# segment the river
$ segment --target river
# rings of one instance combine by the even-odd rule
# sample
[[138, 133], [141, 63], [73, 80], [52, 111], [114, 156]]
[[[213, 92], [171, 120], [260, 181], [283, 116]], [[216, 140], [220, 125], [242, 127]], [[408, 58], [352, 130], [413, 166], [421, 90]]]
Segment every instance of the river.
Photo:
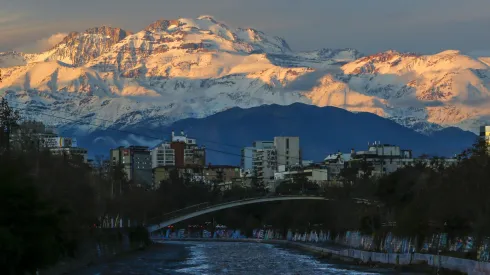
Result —
[[122, 274], [126, 275], [189, 274], [197, 274], [201, 275], [208, 274], [265, 274], [269, 275], [278, 274], [289, 274], [294, 275], [299, 274], [318, 275], [333, 274], [394, 274], [393, 270], [373, 269], [368, 270], [351, 265], [334, 263], [320, 259], [313, 255], [291, 249], [263, 243], [217, 242], [168, 242], [164, 244], [155, 246], [146, 251], [121, 257], [110, 262], [90, 267], [75, 273], [77, 275], [109, 275]]

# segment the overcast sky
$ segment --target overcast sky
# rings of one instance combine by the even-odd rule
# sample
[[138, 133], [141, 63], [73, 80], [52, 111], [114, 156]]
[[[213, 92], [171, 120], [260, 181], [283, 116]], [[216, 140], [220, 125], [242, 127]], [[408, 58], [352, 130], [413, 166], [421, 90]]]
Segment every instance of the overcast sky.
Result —
[[72, 31], [81, 31], [90, 27], [101, 25], [108, 25], [134, 31], [140, 30], [153, 21], [161, 18], [196, 17], [202, 14], [210, 15], [232, 27], [252, 27], [270, 34], [284, 37], [294, 50], [307, 50], [323, 48], [355, 48], [367, 54], [391, 49], [424, 53], [432, 53], [447, 49], [456, 49], [465, 52], [481, 50], [490, 50], [490, 0], [295, 0], [90, 0], [0, 0], [0, 51], [11, 49], [28, 48], [34, 44], [43, 46], [49, 43], [48, 38], [54, 34]]

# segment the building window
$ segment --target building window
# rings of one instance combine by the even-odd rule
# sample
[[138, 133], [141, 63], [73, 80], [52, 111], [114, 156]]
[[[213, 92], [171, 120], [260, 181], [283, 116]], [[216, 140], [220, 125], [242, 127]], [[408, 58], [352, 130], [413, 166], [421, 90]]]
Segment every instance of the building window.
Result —
[[286, 148], [289, 149], [289, 138], [286, 138]]

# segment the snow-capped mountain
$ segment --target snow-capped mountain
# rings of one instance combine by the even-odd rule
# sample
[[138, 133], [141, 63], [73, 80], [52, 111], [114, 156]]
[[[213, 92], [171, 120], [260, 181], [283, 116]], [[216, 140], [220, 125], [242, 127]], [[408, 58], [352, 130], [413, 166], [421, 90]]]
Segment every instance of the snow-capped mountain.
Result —
[[115, 124], [121, 128], [144, 124], [149, 127], [159, 127], [184, 118], [203, 117], [234, 107], [246, 108], [269, 104], [287, 105], [297, 102], [322, 106], [336, 106], [352, 111], [372, 112], [425, 133], [447, 126], [454, 126], [473, 131], [484, 121], [490, 121], [490, 109], [486, 107], [489, 96], [490, 74], [488, 58], [470, 57], [455, 51], [447, 51], [434, 55], [421, 55], [391, 51], [364, 57], [354, 49], [325, 49], [309, 52], [294, 52], [283, 39], [267, 35], [254, 29], [233, 29], [209, 16], [202, 16], [196, 19], [158, 20], [136, 33], [108, 27], [93, 28], [81, 33], [72, 33], [50, 50], [37, 54], [26, 54], [15, 52], [0, 53], [0, 66], [1, 70], [0, 95], [4, 95], [26, 115], [56, 126], [88, 131]]
[[51, 49], [39, 54], [26, 54], [14, 51], [10, 52], [0, 53], [0, 68], [4, 67], [19, 66], [25, 65], [36, 62], [58, 61], [75, 66], [82, 66], [89, 61], [110, 50], [110, 48], [131, 33], [118, 28], [104, 26], [91, 28], [81, 33], [77, 32], [71, 32], [60, 42]]

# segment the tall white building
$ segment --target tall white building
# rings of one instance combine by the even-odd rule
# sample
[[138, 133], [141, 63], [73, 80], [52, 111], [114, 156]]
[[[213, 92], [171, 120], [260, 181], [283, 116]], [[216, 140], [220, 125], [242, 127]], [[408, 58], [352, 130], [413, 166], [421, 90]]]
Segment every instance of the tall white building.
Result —
[[151, 149], [151, 158], [152, 168], [154, 168], [162, 166], [175, 166], [175, 151], [172, 147], [171, 149], [171, 144], [166, 142], [164, 142]]
[[256, 149], [253, 160], [254, 173], [258, 180], [265, 183], [274, 180], [274, 174], [277, 169], [277, 159], [276, 152], [275, 148], [269, 148], [265, 149]]
[[274, 137], [274, 146], [276, 150], [277, 156], [277, 161], [278, 165], [283, 165], [288, 166], [301, 164], [301, 154], [299, 141], [299, 137], [284, 137]]
[[257, 150], [266, 149], [274, 149], [274, 142], [272, 141], [255, 141], [251, 147], [244, 147], [241, 151], [241, 168], [243, 173], [247, 175], [252, 175], [255, 170], [257, 170], [257, 166], [253, 163], [256, 158]]
[[274, 184], [274, 177], [279, 165], [284, 165], [288, 166], [292, 165], [301, 164], [301, 153], [299, 145], [299, 137], [275, 137], [273, 141], [255, 141], [252, 147], [246, 147], [242, 149], [241, 167], [244, 175], [247, 176], [256, 176], [258, 181], [263, 183], [271, 189], [270, 186]]

